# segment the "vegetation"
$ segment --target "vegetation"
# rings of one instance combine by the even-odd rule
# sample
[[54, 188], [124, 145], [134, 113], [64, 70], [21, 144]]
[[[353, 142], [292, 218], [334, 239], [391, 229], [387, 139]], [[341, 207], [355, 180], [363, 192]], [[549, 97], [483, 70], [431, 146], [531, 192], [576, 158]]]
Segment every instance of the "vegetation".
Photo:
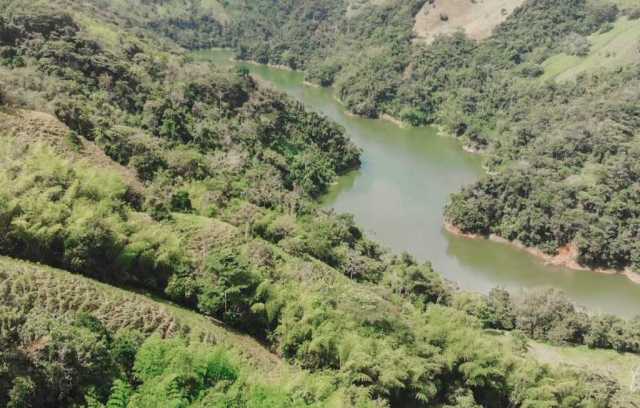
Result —
[[555, 289], [536, 289], [513, 298], [506, 290], [495, 288], [485, 297], [469, 294], [459, 294], [452, 305], [479, 318], [485, 328], [518, 332], [525, 334], [528, 338], [556, 345], [585, 345], [591, 348], [613, 349], [618, 352], [640, 353], [640, 318], [627, 321], [613, 315], [590, 315], [585, 311], [577, 307], [559, 291]]
[[[638, 269], [636, 218], [637, 198], [633, 192], [638, 179], [630, 162], [634, 160], [637, 113], [633, 107], [637, 102], [627, 90], [634, 86], [636, 45], [629, 46], [634, 29], [629, 28], [621, 34], [622, 27], [635, 27], [633, 5], [621, 2], [575, 0], [564, 2], [540, 0], [524, 2], [484, 40], [477, 42], [460, 33], [438, 37], [428, 43], [413, 38], [414, 15], [425, 5], [423, 1], [362, 2], [360, 7], [352, 1], [280, 2], [276, 8], [269, 2], [254, 2], [235, 15], [238, 5], [229, 5], [231, 39], [218, 44], [236, 47], [239, 58], [305, 69], [307, 80], [335, 88], [336, 95], [354, 113], [371, 117], [388, 114], [414, 126], [436, 122], [461, 139], [470, 150], [486, 151], [490, 176], [453, 197], [445, 216], [465, 233], [496, 234], [555, 255], [566, 248], [577, 248], [577, 261], [587, 268]], [[602, 48], [615, 39], [620, 43], [620, 63], [627, 65], [605, 73], [591, 73], [576, 77], [575, 82], [553, 83], [542, 80], [557, 74], [556, 65], [574, 59], [588, 65], [603, 65]]]
[[[584, 79], [580, 83], [563, 85], [547, 85], [555, 93], [544, 106], [539, 105], [537, 114], [523, 118], [504, 131], [502, 140], [491, 160], [491, 165], [500, 170], [454, 196], [447, 210], [448, 217], [465, 231], [484, 234], [495, 233], [508, 239], [520, 241], [526, 245], [538, 247], [550, 254], [556, 254], [561, 247], [576, 247], [579, 262], [586, 266], [619, 269], [627, 267], [638, 268], [635, 230], [637, 199], [633, 192], [638, 179], [634, 167], [637, 141], [633, 129], [638, 127], [637, 103], [631, 93], [626, 92], [637, 85], [632, 78], [637, 67], [622, 70], [617, 76], [596, 76]], [[535, 100], [525, 96], [521, 102], [531, 104]], [[570, 96], [571, 100], [563, 106], [558, 102]], [[571, 111], [571, 120], [565, 119]]]
[[[616, 406], [637, 399], [606, 376], [593, 376], [570, 369], [553, 370], [492, 336], [487, 329], [511, 330], [551, 342], [638, 351], [638, 323], [607, 317], [588, 317], [553, 291], [514, 299], [499, 289], [487, 297], [459, 292], [430, 268], [407, 255], [392, 254], [364, 236], [351, 216], [321, 210], [314, 201], [338, 175], [358, 165], [359, 153], [339, 127], [284, 96], [261, 86], [243, 70], [228, 71], [185, 58], [176, 43], [209, 46], [208, 41], [234, 39], [243, 51], [247, 36], [273, 31], [272, 20], [279, 18], [288, 33], [302, 28], [292, 11], [317, 21], [314, 32], [263, 62], [280, 63], [322, 57], [311, 52], [313, 41], [324, 43], [333, 34], [330, 23], [344, 10], [353, 22], [346, 39], [392, 44], [346, 68], [328, 67], [321, 72], [327, 84], [334, 78], [347, 104], [371, 115], [403, 106], [388, 100], [402, 94], [399, 61], [412, 55], [410, 19], [424, 2], [403, 3], [401, 7], [337, 8], [341, 3], [283, 2], [259, 19], [216, 31], [225, 21], [221, 14], [208, 15], [218, 23], [201, 32], [210, 8], [193, 1], [194, 12], [185, 15], [175, 2], [142, 2], [129, 14], [114, 1], [76, 2], [6, 2], [0, 25], [2, 110], [0, 119], [0, 254], [14, 258], [0, 260], [0, 403], [17, 406], [204, 406], [258, 407], [319, 406], [393, 407]], [[297, 381], [276, 377], [259, 381], [247, 365], [259, 359], [249, 351], [244, 362], [237, 355], [249, 341], [232, 330], [251, 335], [282, 359], [306, 373]], [[477, 74], [457, 53], [476, 57], [477, 47], [461, 36], [436, 41], [424, 65], [457, 59], [461, 71]], [[559, 13], [575, 13], [575, 24], [590, 24], [583, 34], [597, 28], [603, 19], [559, 6]], [[370, 70], [385, 80], [372, 89], [348, 80]], [[410, 110], [404, 115], [417, 123], [442, 114], [435, 104], [432, 111]], [[254, 2], [241, 8], [257, 18], [269, 2]], [[138, 295], [97, 284], [88, 278], [144, 293]], [[513, 50], [497, 41], [494, 49], [513, 58]], [[535, 37], [542, 47], [563, 35], [563, 31], [544, 39]], [[218, 330], [197, 328], [204, 321], [220, 323]], [[69, 270], [75, 276], [38, 266], [32, 262]], [[435, 82], [449, 85], [444, 70]], [[149, 297], [181, 306], [160, 305]]]
[[548, 79], [552, 78], [559, 80], [575, 79], [580, 74], [585, 72], [590, 73], [606, 68], [610, 69], [638, 62], [637, 41], [637, 33], [640, 28], [640, 21], [622, 17], [617, 19], [611, 30], [604, 32], [596, 32], [587, 38], [589, 46], [587, 54], [583, 56], [579, 56], [562, 53], [552, 56], [543, 62], [544, 74], [541, 79]]
[[[341, 393], [321, 376], [312, 376], [299, 371], [287, 372], [277, 358], [255, 341], [227, 330], [201, 316], [181, 309], [61, 271], [4, 258], [1, 263], [0, 281], [2, 320], [0, 360], [4, 367], [0, 374], [0, 400], [4, 406], [147, 406], [152, 403], [162, 406], [169, 400], [181, 406], [276, 406], [311, 406], [322, 401], [328, 403], [339, 402]], [[268, 375], [272, 379], [268, 382], [262, 381]]]

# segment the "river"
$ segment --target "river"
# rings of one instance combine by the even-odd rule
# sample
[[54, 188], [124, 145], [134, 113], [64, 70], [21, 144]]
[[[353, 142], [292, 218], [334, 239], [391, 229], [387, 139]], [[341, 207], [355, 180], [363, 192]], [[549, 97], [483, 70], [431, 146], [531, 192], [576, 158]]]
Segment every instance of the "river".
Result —
[[[607, 312], [627, 317], [640, 313], [640, 285], [634, 284], [622, 276], [614, 276], [588, 271], [576, 271], [548, 265], [524, 251], [508, 245], [486, 240], [469, 239], [452, 235], [443, 229], [443, 209], [449, 195], [482, 176], [482, 157], [465, 152], [454, 138], [439, 134], [435, 128], [403, 128], [387, 121], [354, 117], [334, 98], [331, 89], [313, 87], [303, 84], [303, 73], [259, 65], [246, 64], [253, 75], [267, 82], [273, 87], [303, 102], [308, 109], [322, 114], [343, 126], [347, 135], [363, 150], [361, 169], [340, 177], [321, 203], [340, 212], [350, 212], [370, 237], [396, 252], [407, 251], [420, 260], [430, 260], [437, 271], [464, 289], [485, 292], [497, 286], [516, 291], [536, 287], [555, 287], [564, 291], [570, 298], [596, 312]], [[196, 58], [201, 58], [221, 64], [231, 64], [229, 51], [216, 50], [196, 54]]]

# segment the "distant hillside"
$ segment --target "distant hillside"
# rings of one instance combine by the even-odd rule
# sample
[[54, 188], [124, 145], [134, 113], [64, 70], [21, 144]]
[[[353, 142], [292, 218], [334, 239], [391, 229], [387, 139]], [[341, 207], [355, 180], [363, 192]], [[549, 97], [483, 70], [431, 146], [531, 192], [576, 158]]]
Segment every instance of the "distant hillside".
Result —
[[585, 38], [587, 45], [583, 55], [573, 55], [563, 52], [555, 55], [546, 60], [542, 65], [545, 74], [540, 77], [544, 80], [553, 78], [559, 81], [574, 80], [578, 75], [592, 72], [615, 69], [627, 65], [640, 63], [640, 51], [638, 45], [640, 41], [640, 20], [622, 17], [605, 31], [596, 33]]
[[468, 37], [479, 40], [489, 37], [496, 26], [505, 21], [515, 8], [523, 4], [525, 0], [481, 0], [477, 1], [463, 0], [435, 0], [426, 4], [416, 16], [414, 29], [419, 39], [423, 39], [428, 43], [432, 42], [438, 35], [452, 34], [459, 30], [463, 31]]

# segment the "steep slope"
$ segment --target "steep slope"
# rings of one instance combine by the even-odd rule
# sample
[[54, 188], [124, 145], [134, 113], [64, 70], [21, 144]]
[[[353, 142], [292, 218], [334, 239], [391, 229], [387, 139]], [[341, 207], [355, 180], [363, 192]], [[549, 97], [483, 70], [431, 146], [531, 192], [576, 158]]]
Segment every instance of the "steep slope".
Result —
[[147, 296], [118, 288], [57, 269], [0, 256], [0, 290], [2, 297], [0, 304], [7, 307], [15, 307], [27, 314], [32, 307], [61, 319], [68, 315], [85, 313], [96, 317], [110, 330], [115, 332], [123, 329], [138, 330], [148, 336], [156, 334], [164, 338], [183, 335], [195, 341], [213, 345], [220, 344], [232, 349], [236, 353], [245, 357], [247, 363], [253, 365], [268, 380], [275, 380], [282, 377], [290, 368], [278, 357], [252, 338], [236, 332], [213, 320], [176, 305], [151, 299]]
[[120, 175], [130, 189], [132, 193], [141, 195], [144, 189], [135, 172], [110, 159], [95, 143], [77, 135], [52, 115], [42, 112], [18, 109], [0, 112], [0, 137], [8, 137], [14, 139], [16, 143], [23, 146], [32, 144], [43, 143], [54, 148], [59, 153], [70, 160], [84, 159], [98, 166], [103, 167]]

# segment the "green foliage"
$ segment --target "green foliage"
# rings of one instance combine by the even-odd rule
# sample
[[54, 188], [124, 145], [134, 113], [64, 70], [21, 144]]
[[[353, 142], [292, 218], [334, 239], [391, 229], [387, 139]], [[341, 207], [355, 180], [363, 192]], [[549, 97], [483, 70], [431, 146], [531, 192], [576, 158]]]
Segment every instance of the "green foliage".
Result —
[[[542, 105], [532, 102], [540, 96], [528, 93], [522, 100], [522, 104], [537, 106], [535, 114], [523, 118], [504, 132], [502, 140], [490, 163], [499, 171], [453, 196], [446, 210], [447, 219], [466, 232], [485, 234], [495, 233], [509, 240], [516, 240], [528, 246], [537, 247], [550, 254], [556, 254], [560, 249], [575, 248], [578, 254], [578, 261], [587, 266], [615, 269], [634, 268], [637, 250], [634, 244], [637, 201], [633, 188], [637, 173], [630, 161], [637, 155], [637, 144], [629, 131], [637, 121], [634, 98], [629, 96], [620, 97], [622, 90], [637, 86], [633, 80], [635, 68], [630, 68], [612, 76], [584, 78], [580, 84], [548, 85], [552, 101], [571, 99], [568, 107], [557, 109], [555, 101]], [[565, 112], [580, 112], [568, 121]], [[518, 116], [523, 107], [512, 113]]]
[[188, 346], [182, 340], [163, 340], [152, 337], [143, 344], [137, 355], [134, 367], [139, 384], [129, 397], [130, 390], [121, 385], [112, 393], [110, 401], [116, 396], [121, 400], [123, 394], [128, 397], [129, 407], [149, 407], [156, 406], [193, 407], [288, 407], [316, 406], [312, 398], [306, 401], [283, 390], [253, 382], [247, 376], [249, 370], [233, 359], [229, 352], [219, 347], [206, 349], [195, 345]]
[[22, 314], [22, 319], [13, 322], [12, 330], [14, 338], [7, 339], [3, 333], [4, 352], [0, 356], [1, 363], [6, 368], [10, 386], [8, 390], [0, 386], [0, 401], [6, 402], [8, 406], [40, 406], [44, 407], [66, 405], [81, 402], [85, 393], [91, 389], [103, 395], [108, 391], [110, 381], [116, 373], [110, 354], [110, 339], [95, 333], [90, 329], [67, 319], [55, 320], [41, 310], [36, 309], [29, 313]]
[[256, 327], [251, 328], [251, 324], [247, 321], [252, 313], [251, 306], [255, 298], [256, 290], [260, 282], [259, 277], [251, 270], [249, 265], [234, 253], [229, 252], [210, 255], [206, 262], [206, 271], [214, 277], [211, 282], [202, 286], [198, 298], [198, 308], [206, 314], [218, 317], [234, 325], [240, 326], [244, 325], [246, 329], [256, 330]]
[[[458, 34], [423, 47], [412, 41], [412, 19], [425, 1], [379, 3], [352, 8], [342, 1], [246, 2], [226, 6], [245, 16], [224, 26], [198, 1], [185, 8], [174, 2], [136, 2], [132, 10], [123, 11], [116, 1], [69, 3], [74, 17], [34, 4], [19, 13], [13, 0], [2, 22], [2, 45], [25, 57], [25, 67], [2, 67], [16, 77], [11, 94], [29, 94], [34, 100], [17, 99], [16, 106], [54, 112], [67, 128], [52, 119], [4, 112], [0, 171], [0, 251], [13, 257], [35, 260], [181, 303], [222, 325], [230, 325], [256, 337], [290, 363], [309, 371], [309, 382], [264, 385], [227, 350], [205, 345], [219, 339], [208, 332], [186, 338], [161, 339], [188, 330], [143, 297], [111, 298], [94, 283], [27, 268], [7, 272], [1, 269], [0, 402], [44, 407], [66, 405], [150, 407], [451, 406], [586, 406], [610, 392], [605, 380], [587, 381], [574, 372], [551, 372], [484, 333], [484, 328], [519, 329], [539, 339], [625, 349], [636, 348], [637, 322], [621, 333], [619, 321], [591, 320], [556, 293], [542, 293], [516, 301], [499, 289], [486, 296], [456, 293], [427, 263], [419, 263], [407, 255], [397, 257], [365, 238], [351, 217], [320, 210], [314, 201], [339, 174], [359, 165], [359, 152], [338, 126], [278, 93], [262, 87], [244, 71], [227, 72], [180, 56], [165, 37], [197, 47], [223, 40], [237, 45], [241, 57], [302, 68], [324, 61], [308, 78], [334, 85], [349, 108], [364, 115], [394, 114], [416, 125], [439, 119], [474, 146], [488, 146], [498, 107], [513, 107], [513, 116], [541, 95], [532, 90], [515, 87], [507, 74], [534, 53], [533, 47], [550, 47], [573, 31], [585, 36], [611, 17], [611, 9], [592, 9], [583, 2], [530, 4], [514, 18], [531, 22], [531, 32], [506, 24], [490, 43], [479, 45]], [[469, 222], [464, 231], [494, 232], [494, 221], [508, 217], [498, 232], [529, 244], [543, 243], [549, 251], [568, 242], [575, 230], [574, 218], [547, 220], [551, 192], [536, 189], [546, 175], [514, 171], [484, 188], [470, 187], [449, 207], [455, 223]], [[562, 157], [577, 170], [587, 151], [599, 157], [604, 165], [633, 180], [633, 157], [622, 167], [606, 161], [616, 144], [592, 143], [586, 136], [548, 145], [550, 157]], [[611, 209], [611, 216], [583, 231], [582, 254], [596, 259], [626, 209], [622, 196]], [[548, 129], [518, 129], [497, 148], [512, 154]], [[76, 150], [63, 143], [68, 132], [47, 131], [38, 143], [16, 143], [18, 134], [28, 136], [47, 125], [77, 132]], [[229, 334], [249, 359], [281, 362], [273, 355], [254, 357], [248, 337]], [[635, 114], [633, 98], [616, 110], [624, 121]], [[582, 191], [556, 187], [552, 196], [569, 200]], [[606, 256], [639, 258], [621, 245]], [[591, 195], [581, 198], [585, 209], [603, 206]], [[514, 197], [510, 207], [496, 205], [495, 197]], [[557, 90], [560, 101], [580, 88]], [[528, 214], [516, 221], [505, 207]], [[569, 21], [543, 31], [556, 18]], [[532, 199], [527, 207], [520, 199], [528, 194]], [[503, 42], [512, 35], [520, 45]]]
[[3, 225], [7, 232], [1, 240], [1, 249], [3, 254], [39, 261], [114, 282], [147, 282], [152, 285], [161, 285], [171, 271], [185, 267], [186, 263], [176, 242], [160, 226], [154, 229], [155, 235], [151, 235], [127, 208], [128, 188], [119, 176], [111, 172], [100, 171], [82, 164], [72, 164], [56, 156], [48, 148], [37, 145], [25, 152], [19, 152], [6, 144], [1, 147], [8, 158], [0, 170], [0, 185], [4, 194], [10, 194], [11, 198], [4, 201], [2, 212]]
[[128, 407], [131, 390], [128, 384], [127, 384], [121, 380], [117, 379], [113, 383], [109, 397], [105, 406], [107, 408], [126, 408]]
[[31, 405], [30, 399], [30, 395], [35, 391], [35, 385], [32, 380], [28, 377], [17, 377], [14, 379], [13, 386], [8, 394], [7, 408], [19, 408], [26, 407]]

